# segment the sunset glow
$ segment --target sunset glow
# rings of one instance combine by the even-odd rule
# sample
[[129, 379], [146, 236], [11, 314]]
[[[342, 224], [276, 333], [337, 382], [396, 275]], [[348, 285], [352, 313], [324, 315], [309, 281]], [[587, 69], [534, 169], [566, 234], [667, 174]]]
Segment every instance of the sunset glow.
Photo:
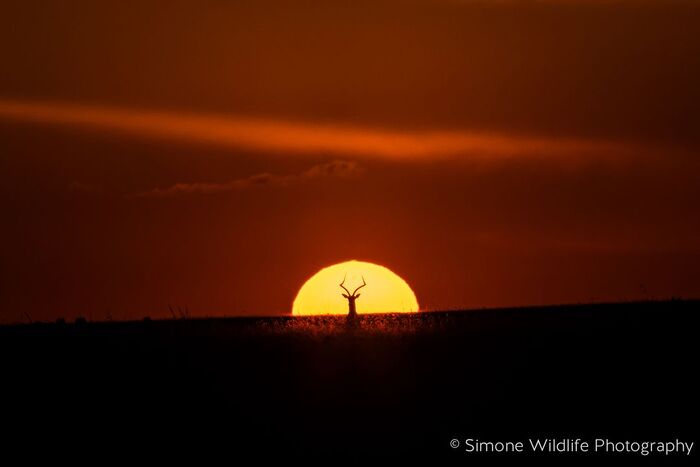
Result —
[[[700, 296], [700, 130], [697, 115], [700, 104], [700, 2], [689, 0], [381, 0], [342, 2], [246, 1], [184, 2], [76, 1], [9, 1], [1, 16], [0, 131], [0, 185], [3, 302], [0, 324], [82, 318], [129, 320], [174, 318], [167, 305], [190, 307], [193, 316], [287, 316], [302, 285], [320, 268], [354, 258], [368, 258], [399, 273], [419, 297], [422, 311]], [[341, 273], [331, 279], [317, 311], [347, 313], [349, 304], [340, 294]], [[371, 312], [378, 285], [370, 281], [355, 304], [359, 313]], [[392, 296], [385, 309], [404, 309]]]
[[413, 312], [418, 311], [419, 307], [415, 294], [407, 283], [400, 277], [385, 267], [370, 263], [353, 260], [333, 265], [319, 271], [307, 281], [300, 289], [294, 302], [292, 311], [293, 315], [348, 314], [348, 303], [342, 295], [343, 290], [339, 286], [340, 282], [346, 277], [346, 285], [351, 291], [362, 284], [362, 276], [368, 285], [362, 289], [361, 294], [357, 301], [357, 314], [399, 312]]

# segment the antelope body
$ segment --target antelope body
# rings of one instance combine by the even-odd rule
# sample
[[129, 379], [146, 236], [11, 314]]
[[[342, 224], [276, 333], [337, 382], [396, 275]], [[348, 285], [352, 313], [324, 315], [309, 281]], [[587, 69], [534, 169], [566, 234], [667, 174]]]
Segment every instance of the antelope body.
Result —
[[340, 287], [347, 292], [341, 295], [348, 300], [348, 318], [354, 318], [357, 316], [356, 307], [355, 303], [357, 298], [359, 298], [361, 294], [357, 293], [359, 289], [367, 285], [363, 277], [362, 276], [363, 284], [358, 287], [351, 293], [344, 285], [346, 279], [346, 275], [343, 280], [340, 284]]

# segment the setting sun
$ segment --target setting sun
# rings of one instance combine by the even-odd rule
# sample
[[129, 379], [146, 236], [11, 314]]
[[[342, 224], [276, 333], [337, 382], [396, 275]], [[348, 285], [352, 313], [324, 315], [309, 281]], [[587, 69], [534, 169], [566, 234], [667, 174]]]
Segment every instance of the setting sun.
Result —
[[357, 314], [397, 312], [413, 312], [418, 311], [419, 307], [415, 294], [406, 281], [386, 267], [366, 262], [353, 260], [327, 267], [319, 271], [304, 283], [294, 301], [292, 311], [293, 315], [348, 314], [348, 301], [343, 295], [344, 291], [339, 284], [345, 279], [344, 285], [351, 292], [366, 283], [358, 292], [357, 307]]

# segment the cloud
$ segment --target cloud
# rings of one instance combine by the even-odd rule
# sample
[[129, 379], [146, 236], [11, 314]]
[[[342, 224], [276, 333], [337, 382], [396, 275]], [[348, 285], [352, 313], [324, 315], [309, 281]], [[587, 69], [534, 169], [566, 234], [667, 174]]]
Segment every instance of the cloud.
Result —
[[79, 105], [0, 100], [0, 118], [22, 121], [115, 131], [136, 136], [236, 148], [274, 154], [318, 154], [345, 157], [369, 157], [398, 160], [412, 160], [450, 158], [483, 161], [505, 160], [515, 158], [553, 159], [568, 162], [583, 158], [617, 159], [638, 153], [639, 148], [623, 142], [569, 138], [561, 138], [466, 130], [446, 130], [442, 129], [406, 131], [311, 122], [188, 113], [173, 113]]
[[232, 191], [238, 191], [260, 186], [288, 186], [306, 182], [311, 180], [328, 177], [349, 177], [358, 175], [363, 171], [355, 161], [334, 160], [330, 162], [316, 165], [301, 173], [281, 175], [262, 173], [245, 178], [238, 179], [223, 183], [178, 183], [170, 187], [163, 189], [158, 188], [130, 196], [139, 198], [150, 197], [167, 197], [196, 194], [213, 194]]

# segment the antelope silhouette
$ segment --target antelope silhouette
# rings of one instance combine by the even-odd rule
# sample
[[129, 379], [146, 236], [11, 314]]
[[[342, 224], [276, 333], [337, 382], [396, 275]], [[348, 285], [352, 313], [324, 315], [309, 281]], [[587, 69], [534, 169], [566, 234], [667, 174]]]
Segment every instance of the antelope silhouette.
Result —
[[361, 294], [356, 293], [358, 290], [367, 285], [363, 276], [362, 277], [363, 284], [358, 287], [351, 293], [344, 285], [347, 275], [346, 275], [343, 280], [339, 285], [346, 292], [341, 295], [348, 300], [348, 318], [355, 318], [357, 315], [355, 302], [357, 298], [359, 298]]

